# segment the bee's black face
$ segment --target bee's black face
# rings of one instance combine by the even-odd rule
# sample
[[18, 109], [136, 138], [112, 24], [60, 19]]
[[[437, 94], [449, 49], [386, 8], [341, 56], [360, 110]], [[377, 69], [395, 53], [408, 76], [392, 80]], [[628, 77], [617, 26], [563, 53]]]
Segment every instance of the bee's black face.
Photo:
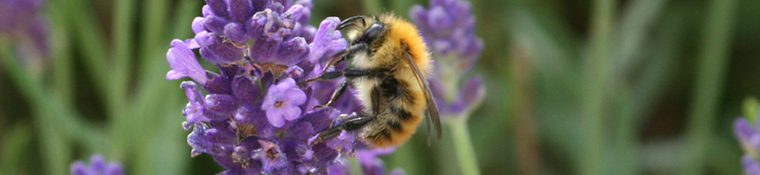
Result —
[[374, 23], [367, 29], [363, 35], [352, 42], [352, 46], [353, 45], [360, 43], [370, 44], [376, 39], [382, 35], [384, 26], [382, 23]]

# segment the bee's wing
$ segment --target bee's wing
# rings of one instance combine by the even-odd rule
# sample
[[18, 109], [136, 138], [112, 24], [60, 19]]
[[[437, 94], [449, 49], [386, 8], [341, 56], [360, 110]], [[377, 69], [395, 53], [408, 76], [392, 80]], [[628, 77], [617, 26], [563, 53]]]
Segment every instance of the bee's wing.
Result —
[[[432, 120], [434, 126], [437, 134], [437, 139], [441, 139], [442, 133], [441, 129], [441, 125], [439, 117], [439, 111], [436, 103], [433, 97], [430, 89], [427, 82], [424, 78], [416, 64], [410, 54], [406, 51], [406, 59], [409, 65], [414, 72], [413, 72], [424, 94], [425, 98], [427, 102], [427, 106], [424, 114], [428, 117], [427, 120], [428, 121]], [[427, 124], [428, 133], [430, 133], [430, 123]], [[428, 144], [429, 142], [430, 135], [428, 135]]]

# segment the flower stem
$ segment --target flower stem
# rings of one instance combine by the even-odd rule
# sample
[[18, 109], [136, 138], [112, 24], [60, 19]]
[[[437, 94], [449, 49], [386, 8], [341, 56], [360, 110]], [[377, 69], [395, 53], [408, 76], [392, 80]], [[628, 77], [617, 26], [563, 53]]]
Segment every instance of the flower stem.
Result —
[[342, 162], [344, 163], [348, 163], [350, 167], [351, 173], [349, 174], [363, 174], [361, 165], [357, 158], [355, 157], [351, 158], [348, 158], [349, 162]]
[[733, 26], [733, 17], [736, 12], [735, 8], [738, 3], [732, 0], [713, 0], [708, 3], [708, 8], [703, 40], [701, 44], [701, 53], [699, 57], [694, 93], [694, 99], [690, 105], [689, 118], [686, 133], [687, 145], [683, 160], [686, 160], [682, 166], [680, 174], [702, 174], [706, 163], [708, 150], [712, 142], [713, 129], [716, 122], [717, 109], [723, 89], [728, 58], [727, 58]]
[[584, 136], [584, 144], [580, 159], [580, 174], [586, 174], [593, 175], [602, 174], [605, 166], [603, 161], [605, 141], [604, 136], [604, 124], [605, 94], [609, 94], [609, 73], [611, 50], [611, 37], [613, 28], [615, 0], [595, 0], [593, 6], [592, 20], [591, 27], [591, 46], [592, 54], [588, 61], [585, 62], [583, 75], [585, 80], [583, 91], [582, 111], [585, 129]]
[[479, 175], [480, 173], [475, 153], [472, 144], [466, 120], [467, 117], [460, 116], [448, 121], [450, 127], [455, 148], [456, 154], [460, 162], [463, 174], [468, 175]]

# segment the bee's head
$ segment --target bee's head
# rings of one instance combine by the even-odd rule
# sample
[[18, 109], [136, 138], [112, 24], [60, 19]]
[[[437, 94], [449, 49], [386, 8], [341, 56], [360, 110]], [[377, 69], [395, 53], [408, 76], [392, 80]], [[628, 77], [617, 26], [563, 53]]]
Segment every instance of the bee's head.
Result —
[[375, 17], [358, 16], [354, 16], [346, 19], [338, 26], [338, 30], [348, 27], [350, 27], [347, 33], [347, 37], [350, 42], [350, 45], [354, 45], [362, 43], [372, 46], [379, 39], [384, 35], [387, 30], [387, 26], [382, 23]]

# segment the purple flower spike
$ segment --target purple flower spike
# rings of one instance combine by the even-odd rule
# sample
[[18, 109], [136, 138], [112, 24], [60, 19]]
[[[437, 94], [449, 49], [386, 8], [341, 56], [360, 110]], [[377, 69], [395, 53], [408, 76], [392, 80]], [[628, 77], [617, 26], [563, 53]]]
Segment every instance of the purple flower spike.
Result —
[[176, 39], [171, 42], [172, 47], [167, 53], [167, 60], [169, 63], [172, 70], [169, 71], [166, 76], [167, 80], [173, 80], [178, 79], [184, 77], [189, 77], [201, 84], [205, 84], [207, 79], [205, 70], [200, 64], [196, 58], [195, 55], [185, 43], [186, 42]]
[[[206, 31], [202, 31], [198, 33], [197, 33], [194, 39], [199, 46], [200, 47], [207, 47], [212, 45], [216, 43], [215, 42], [214, 38], [211, 34]], [[206, 59], [208, 59], [207, 57]], [[211, 61], [210, 59], [209, 61]]]
[[259, 97], [259, 89], [254, 83], [254, 82], [247, 78], [242, 76], [240, 77], [235, 77], [232, 83], [232, 89], [233, 93], [240, 101], [245, 102], [252, 102], [258, 99]]
[[419, 5], [414, 6], [410, 11], [410, 17], [417, 25], [422, 36], [431, 50], [435, 59], [435, 70], [428, 80], [434, 97], [442, 116], [457, 116], [470, 117], [464, 113], [470, 111], [480, 103], [485, 95], [485, 87], [481, 78], [477, 76], [468, 80], [462, 78], [470, 71], [483, 48], [483, 40], [474, 34], [475, 18], [472, 13], [472, 8], [469, 2], [461, 0], [430, 0], [429, 10]]
[[[355, 134], [352, 133], [344, 130], [345, 131], [341, 131], [341, 132], [335, 139], [329, 140], [326, 142], [327, 146], [334, 148], [338, 150], [352, 150], [353, 147], [356, 142], [356, 138]], [[349, 154], [353, 153], [349, 151]]]
[[262, 109], [266, 111], [266, 115], [272, 125], [277, 127], [281, 127], [285, 124], [285, 120], [291, 121], [299, 118], [302, 110], [297, 106], [306, 103], [306, 96], [303, 91], [295, 87], [296, 83], [293, 79], [288, 78], [281, 81], [279, 84], [270, 86], [266, 96], [262, 105]]
[[752, 125], [745, 117], [739, 117], [734, 122], [734, 133], [743, 149], [745, 153], [741, 160], [742, 164], [745, 174], [760, 175], [760, 164], [757, 160], [758, 156], [760, 156], [760, 133], [757, 125]]
[[[362, 166], [362, 170], [363, 174], [376, 175], [381, 175], [385, 174], [384, 171], [384, 162], [376, 156], [380, 155], [387, 154], [395, 151], [396, 147], [390, 147], [386, 148], [377, 148], [369, 150], [357, 150], [356, 155], [359, 162]], [[394, 171], [396, 173], [400, 173], [395, 171]]]
[[247, 42], [248, 38], [245, 30], [243, 25], [238, 23], [228, 23], [224, 28], [224, 33], [227, 37], [227, 38], [233, 42], [238, 43], [243, 43]]
[[337, 26], [340, 22], [339, 18], [335, 17], [329, 17], [322, 21], [318, 29], [314, 38], [314, 41], [311, 45], [312, 51], [306, 59], [312, 63], [318, 63], [326, 55], [330, 55], [338, 51], [345, 50], [347, 46], [347, 44], [345, 40], [342, 36], [340, 32], [335, 30]]
[[94, 154], [90, 159], [90, 165], [88, 166], [86, 162], [80, 161], [76, 161], [70, 165], [70, 171], [72, 175], [123, 175], [124, 171], [121, 164], [115, 161], [106, 162], [104, 157], [100, 154]]
[[749, 121], [742, 117], [739, 118], [734, 121], [734, 133], [737, 138], [741, 141], [744, 142], [749, 140], [754, 136], [759, 135], [758, 130], [751, 125]]
[[[210, 149], [211, 151], [211, 145], [210, 141], [207, 140], [205, 136], [206, 132], [209, 128], [207, 126], [200, 124], [192, 124], [189, 126], [183, 126], [187, 129], [191, 127], [192, 127], [193, 131], [188, 135], [187, 140], [188, 144], [192, 147], [191, 153], [191, 157], [194, 157], [199, 155], [204, 152], [209, 152]], [[186, 123], [183, 124], [187, 124], [187, 121]]]
[[405, 175], [406, 173], [403, 169], [397, 168], [396, 168], [388, 175]]
[[225, 1], [226, 0], [206, 0], [207, 3], [210, 8], [212, 14], [213, 14], [220, 17], [226, 18], [229, 16], [227, 10], [227, 5]]
[[255, 150], [254, 152], [253, 159], [261, 160], [264, 173], [270, 173], [276, 169], [287, 167], [288, 163], [285, 155], [276, 144], [268, 141], [258, 140], [261, 145], [261, 149]]
[[366, 150], [357, 150], [356, 155], [357, 153], [357, 159], [359, 159], [359, 162], [363, 164], [370, 164], [376, 160], [380, 160], [377, 157], [377, 156], [391, 153], [395, 151], [396, 147], [389, 147], [385, 148], [378, 148]]
[[[201, 93], [196, 84], [190, 81], [186, 81], [181, 84], [181, 88], [185, 89], [187, 97], [191, 100], [183, 110], [183, 114], [186, 118], [189, 123], [199, 123], [205, 121], [210, 121], [206, 116], [206, 107], [204, 99]], [[188, 128], [184, 128], [187, 130]]]
[[284, 42], [280, 44], [279, 48], [277, 50], [277, 58], [276, 63], [280, 63], [286, 65], [294, 65], [302, 61], [307, 57], [304, 56], [309, 53], [310, 49], [304, 38], [300, 37], [296, 37]]
[[253, 7], [250, 0], [227, 0], [228, 8], [228, 12], [230, 13], [230, 17], [232, 21], [240, 23], [246, 22], [245, 21], [254, 14]]
[[305, 59], [305, 55], [309, 53], [310, 49], [306, 39], [300, 35], [309, 33], [302, 31], [309, 28], [304, 28], [298, 21], [304, 19], [304, 7], [300, 5], [294, 5], [287, 11], [281, 14], [276, 11], [269, 9], [256, 13], [248, 23], [248, 35], [253, 38], [257, 39], [256, 43], [250, 48], [251, 57], [257, 62], [262, 63], [271, 62], [286, 65], [294, 65]]
[[232, 94], [232, 89], [230, 85], [232, 82], [232, 78], [227, 75], [220, 75], [216, 73], [207, 71], [207, 75], [208, 79], [204, 85], [202, 87], [210, 93], [213, 94]]
[[[260, 0], [207, 0], [201, 11], [203, 16], [194, 19], [191, 27], [196, 35], [182, 43], [177, 40], [172, 43], [183, 47], [174, 46], [170, 52], [174, 59], [194, 57], [192, 49], [198, 49], [200, 56], [218, 67], [218, 72], [208, 71], [195, 67], [192, 75], [178, 74], [187, 72], [172, 65], [173, 70], [170, 77], [189, 76], [196, 81], [184, 81], [181, 86], [189, 100], [188, 105], [182, 109], [186, 121], [182, 122], [183, 129], [192, 130], [187, 137], [187, 143], [192, 148], [191, 157], [207, 153], [226, 170], [218, 174], [326, 174], [342, 155], [353, 155], [356, 136], [354, 132], [343, 132], [336, 138], [317, 143], [312, 142], [317, 134], [327, 128], [339, 115], [362, 110], [355, 99], [353, 90], [332, 106], [313, 110], [312, 106], [328, 100], [332, 91], [340, 80], [311, 83], [297, 86], [295, 83], [321, 74], [323, 67], [317, 63], [321, 58], [345, 49], [346, 43], [335, 27], [340, 21], [334, 17], [324, 20], [319, 30], [308, 24], [313, 5], [310, 0], [300, 0], [296, 3], [289, 0], [264, 1]], [[372, 166], [376, 170], [382, 170], [381, 166]], [[208, 94], [202, 94], [201, 86]], [[200, 65], [196, 60], [192, 65]]]
[[205, 19], [201, 17], [196, 17], [192, 22], [192, 23], [191, 27], [194, 33], [197, 34], [201, 32], [205, 31], [204, 24], [203, 24]]
[[234, 96], [225, 94], [210, 94], [206, 96], [205, 101], [207, 108], [211, 111], [212, 111], [221, 116], [227, 116], [232, 114], [238, 107], [237, 101], [236, 100]]
[[475, 76], [466, 82], [460, 87], [457, 99], [451, 104], [451, 112], [455, 113], [459, 113], [465, 111], [463, 110], [471, 109], [480, 103], [483, 99], [485, 95], [486, 90], [481, 77], [479, 76]]
[[218, 34], [223, 34], [224, 29], [227, 24], [231, 22], [222, 17], [210, 15], [210, 16], [205, 17], [204, 25], [211, 33]]
[[454, 65], [461, 65], [459, 71], [465, 72], [469, 70], [479, 55], [483, 47], [483, 40], [474, 35], [475, 20], [469, 2], [458, 0], [439, 0], [430, 2], [430, 9], [427, 10], [423, 7], [419, 5], [414, 6], [410, 11], [410, 17], [418, 26], [425, 40], [435, 55], [444, 56], [455, 53], [461, 58], [460, 63]]
[[82, 161], [76, 161], [71, 165], [70, 170], [71, 168], [71, 174], [74, 175], [88, 175], [93, 173], [89, 172], [89, 169], [86, 163]]
[[348, 160], [346, 159], [342, 159], [338, 161], [341, 163], [337, 163], [332, 165], [328, 168], [327, 173], [329, 175], [349, 175], [351, 174], [350, 170], [350, 166], [346, 163], [343, 162], [348, 162]]
[[[196, 36], [196, 40], [201, 47], [200, 50], [201, 55], [209, 61], [219, 65], [232, 64], [244, 59], [243, 55], [244, 49], [238, 47], [231, 42], [227, 39], [221, 36], [214, 35], [210, 35], [211, 39], [207, 38], [200, 38], [201, 40]], [[207, 41], [212, 41], [212, 44], [204, 47], [204, 43], [209, 42]]]
[[108, 175], [123, 175], [124, 173], [124, 172], [123, 168], [121, 164], [117, 162], [109, 162], [106, 168], [105, 174]]
[[744, 171], [745, 174], [750, 175], [760, 175], [760, 163], [755, 160], [752, 156], [748, 155], [744, 155], [741, 160]]
[[0, 3], [0, 36], [8, 37], [16, 48], [19, 57], [23, 63], [27, 63], [40, 61], [49, 55], [48, 47], [48, 27], [44, 17], [44, 13], [45, 0], [2, 0]]

